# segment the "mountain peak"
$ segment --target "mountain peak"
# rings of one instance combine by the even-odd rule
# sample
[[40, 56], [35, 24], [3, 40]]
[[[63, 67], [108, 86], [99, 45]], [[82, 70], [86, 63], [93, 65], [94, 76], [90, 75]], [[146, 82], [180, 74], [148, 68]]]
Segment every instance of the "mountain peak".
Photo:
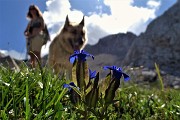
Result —
[[154, 68], [154, 64], [155, 62], [160, 65], [160, 68], [168, 73], [171, 73], [176, 75], [180, 75], [180, 47], [180, 36], [179, 32], [180, 28], [180, 3], [179, 1], [175, 4], [169, 9], [161, 16], [160, 16], [149, 24], [146, 31], [135, 39], [134, 42], [130, 48], [123, 62], [124, 65], [140, 66], [144, 66], [150, 68]]

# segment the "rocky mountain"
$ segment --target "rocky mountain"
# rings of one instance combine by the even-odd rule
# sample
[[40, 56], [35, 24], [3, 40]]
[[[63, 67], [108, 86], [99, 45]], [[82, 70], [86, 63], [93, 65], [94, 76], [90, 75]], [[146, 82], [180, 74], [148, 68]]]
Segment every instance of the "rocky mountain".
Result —
[[140, 66], [142, 65], [149, 68], [154, 68], [154, 64], [155, 62], [160, 65], [160, 69], [168, 73], [175, 75], [180, 76], [180, 1], [179, 1], [174, 5], [161, 16], [156, 19], [149, 24], [146, 31], [135, 39], [122, 63], [123, 65]]
[[112, 35], [107, 36], [103, 38], [101, 38], [97, 44], [92, 46], [91, 45], [87, 45], [84, 50], [91, 54], [95, 56], [95, 59], [93, 60], [88, 60], [90, 68], [94, 70], [97, 70], [103, 72], [100, 74], [103, 74], [104, 73], [101, 68], [104, 66], [108, 65], [119, 65], [122, 61], [126, 55], [126, 54], [134, 40], [134, 39], [138, 37], [134, 34], [130, 32], [129, 32], [125, 34], [124, 33], [120, 33]]
[[109, 65], [126, 66], [135, 67], [144, 66], [143, 69], [135, 70], [132, 72], [136, 77], [136, 75], [143, 76], [147, 76], [142, 78], [151, 78], [150, 82], [157, 77], [155, 70], [155, 63], [158, 64], [162, 74], [162, 76], [167, 83], [173, 86], [178, 85], [180, 88], [180, 0], [178, 0], [176, 4], [175, 4], [163, 14], [149, 24], [146, 31], [138, 36], [131, 33], [110, 35], [101, 39], [96, 45], [90, 46], [91, 45], [86, 46], [85, 50], [92, 54], [96, 56], [94, 61], [90, 60], [89, 65], [93, 70], [97, 70], [103, 73], [102, 66]]
[[18, 66], [16, 65], [18, 65], [23, 62], [19, 60], [16, 60], [12, 58], [9, 56], [2, 56], [4, 57], [0, 57], [0, 65], [5, 66], [5, 67], [8, 66], [10, 68], [14, 68]]
[[19, 64], [20, 66], [22, 63], [24, 63], [22, 64], [27, 63], [28, 66], [29, 64], [30, 63], [26, 61], [28, 60], [19, 60], [15, 59], [8, 55], [6, 55], [0, 52], [0, 66], [8, 67], [14, 69], [15, 69], [19, 68]]
[[[180, 1], [179, 1], [174, 5], [161, 16], [160, 16], [149, 24], [146, 31], [140, 35], [138, 36], [137, 36], [132, 33], [123, 34], [121, 33], [113, 35], [108, 36], [101, 39], [100, 40], [96, 45], [92, 46], [86, 46], [85, 50], [91, 53], [97, 57], [98, 64], [104, 65], [108, 62], [106, 61], [114, 62], [110, 64], [115, 64], [122, 66], [122, 65], [127, 66], [127, 65], [134, 66], [144, 66], [148, 68], [154, 68], [154, 64], [155, 62], [159, 65], [162, 70], [175, 75], [180, 75], [180, 32], [179, 34], [180, 28]], [[112, 59], [113, 60], [108, 60], [108, 59]]]
[[100, 39], [98, 43], [97, 44], [92, 46], [88, 45], [86, 46], [85, 50], [89, 51], [90, 52], [92, 53], [90, 54], [96, 55], [104, 53], [107, 54], [115, 55], [120, 57], [120, 59], [123, 59], [125, 57], [126, 53], [133, 42], [134, 39], [138, 37], [134, 34], [130, 32], [125, 33], [127, 34], [122, 33], [114, 34], [115, 35], [110, 35]]

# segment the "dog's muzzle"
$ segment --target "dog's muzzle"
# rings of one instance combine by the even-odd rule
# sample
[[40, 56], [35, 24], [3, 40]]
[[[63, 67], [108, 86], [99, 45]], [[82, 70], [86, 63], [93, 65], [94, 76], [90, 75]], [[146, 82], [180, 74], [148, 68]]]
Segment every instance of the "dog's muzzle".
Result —
[[75, 50], [79, 50], [84, 43], [84, 39], [82, 37], [77, 40], [76, 41], [74, 44], [74, 48]]

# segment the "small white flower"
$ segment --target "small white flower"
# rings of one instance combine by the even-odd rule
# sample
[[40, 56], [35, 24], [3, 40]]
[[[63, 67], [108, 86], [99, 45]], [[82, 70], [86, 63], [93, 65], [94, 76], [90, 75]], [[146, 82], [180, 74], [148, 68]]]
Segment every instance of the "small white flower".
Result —
[[159, 97], [156, 95], [153, 97], [156, 99]]
[[38, 82], [39, 85], [42, 90], [43, 88], [43, 84], [40, 82]]
[[24, 102], [24, 105], [26, 105], [26, 97], [23, 98]]
[[130, 92], [129, 96], [129, 100], [132, 96], [132, 95]]
[[160, 106], [162, 107], [160, 108], [164, 108], [165, 106], [165, 104], [164, 104]]
[[10, 86], [10, 84], [5, 82], [1, 80], [0, 81], [1, 82], [7, 86]]
[[68, 109], [66, 108], [63, 109], [66, 111], [68, 111]]
[[180, 115], [180, 113], [176, 112], [177, 115]]
[[14, 114], [14, 112], [12, 108], [9, 112], [9, 114], [15, 115]]

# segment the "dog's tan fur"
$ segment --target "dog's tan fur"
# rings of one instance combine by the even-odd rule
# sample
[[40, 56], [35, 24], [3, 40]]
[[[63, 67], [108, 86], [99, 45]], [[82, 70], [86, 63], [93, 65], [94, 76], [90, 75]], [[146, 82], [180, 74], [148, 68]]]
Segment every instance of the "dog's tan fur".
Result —
[[69, 60], [70, 54], [71, 56], [74, 52], [74, 50], [78, 50], [83, 49], [87, 41], [86, 28], [85, 30], [84, 23], [84, 16], [82, 20], [79, 24], [73, 25], [73, 24], [69, 22], [69, 19], [67, 15], [66, 20], [64, 26], [60, 32], [54, 39], [51, 44], [49, 48], [49, 52], [48, 63], [51, 68], [53, 68], [56, 74], [61, 74], [66, 72], [64, 71], [68, 72], [69, 76], [70, 74], [71, 76], [72, 64], [70, 64]]

